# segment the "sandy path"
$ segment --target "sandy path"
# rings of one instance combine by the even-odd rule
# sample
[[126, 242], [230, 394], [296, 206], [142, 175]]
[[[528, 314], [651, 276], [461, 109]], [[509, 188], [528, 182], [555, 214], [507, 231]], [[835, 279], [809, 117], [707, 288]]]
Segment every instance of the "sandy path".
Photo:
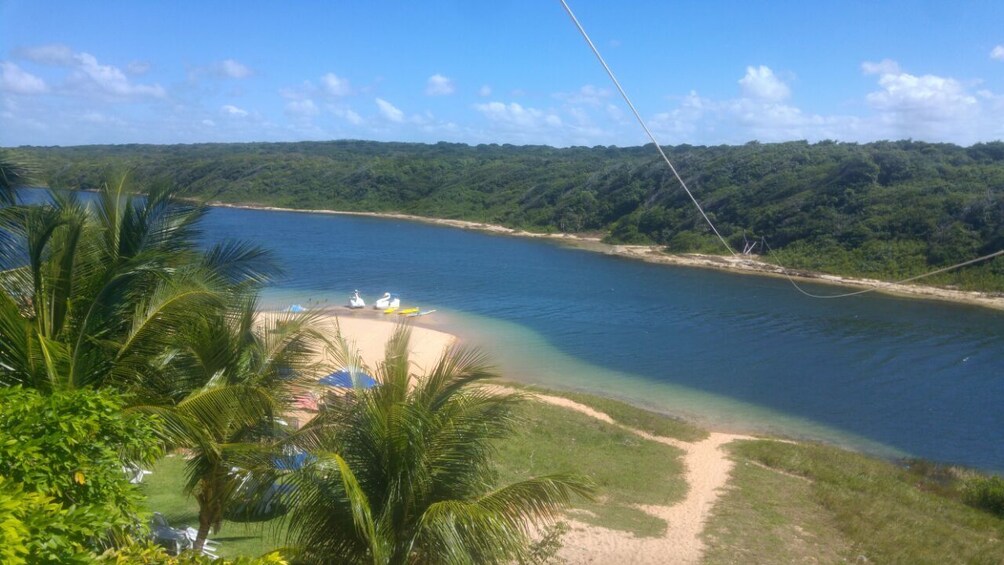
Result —
[[577, 411], [589, 416], [620, 427], [642, 437], [676, 447], [684, 451], [685, 478], [689, 488], [685, 499], [671, 506], [642, 505], [637, 508], [667, 522], [667, 530], [662, 537], [639, 538], [627, 533], [598, 527], [569, 519], [571, 530], [565, 535], [559, 556], [574, 564], [601, 564], [616, 563], [649, 564], [688, 564], [700, 562], [705, 547], [700, 536], [714, 505], [728, 481], [733, 465], [722, 448], [736, 439], [754, 439], [748, 436], [712, 432], [704, 441], [692, 443], [653, 435], [617, 424], [606, 414], [587, 406], [562, 397], [543, 395], [533, 395], [538, 400]]

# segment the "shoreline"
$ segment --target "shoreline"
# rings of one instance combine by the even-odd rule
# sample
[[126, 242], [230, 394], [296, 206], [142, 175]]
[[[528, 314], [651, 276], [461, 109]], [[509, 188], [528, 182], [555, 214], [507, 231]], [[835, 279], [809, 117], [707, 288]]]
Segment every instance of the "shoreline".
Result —
[[790, 279], [800, 282], [823, 284], [873, 292], [905, 298], [941, 301], [1000, 310], [1004, 310], [1004, 293], [958, 290], [933, 286], [896, 283], [799, 270], [786, 272], [782, 267], [747, 257], [732, 257], [721, 255], [691, 254], [667, 254], [657, 245], [623, 245], [602, 243], [601, 238], [567, 233], [536, 233], [487, 223], [429, 217], [398, 213], [368, 212], [291, 208], [253, 204], [241, 204], [207, 201], [206, 205], [210, 207], [365, 217], [410, 221], [506, 236], [557, 241], [579, 249], [616, 257], [656, 264], [689, 268], [711, 269], [734, 274]]
[[[552, 382], [538, 374], [524, 371], [510, 372], [498, 359], [494, 359], [498, 376], [490, 380], [486, 386], [498, 386], [525, 390], [534, 395], [555, 395], [566, 399], [565, 394], [591, 396], [625, 404], [635, 409], [654, 413], [695, 426], [710, 433], [732, 435], [746, 435], [798, 442], [813, 441], [891, 461], [902, 458], [907, 454], [895, 453], [893, 448], [861, 436], [842, 438], [821, 436], [811, 430], [794, 428], [770, 421], [730, 421], [699, 409], [683, 409], [619, 394], [615, 390], [606, 391], [593, 388]], [[319, 327], [327, 334], [333, 334], [337, 322], [345, 338], [357, 348], [369, 369], [375, 369], [377, 364], [383, 361], [384, 345], [400, 322], [406, 323], [412, 330], [410, 354], [415, 369], [421, 374], [432, 367], [447, 347], [477, 344], [471, 338], [458, 328], [429, 319], [387, 317], [380, 311], [367, 308], [357, 310], [342, 306], [328, 306], [319, 309], [320, 318]], [[270, 315], [279, 314], [280, 310], [268, 309]]]

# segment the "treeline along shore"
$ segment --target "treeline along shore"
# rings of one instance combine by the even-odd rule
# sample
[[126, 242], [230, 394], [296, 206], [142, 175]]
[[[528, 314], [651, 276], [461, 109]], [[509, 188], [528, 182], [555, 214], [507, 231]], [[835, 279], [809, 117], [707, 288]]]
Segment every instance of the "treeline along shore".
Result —
[[[669, 253], [726, 253], [652, 147], [568, 147], [390, 143], [363, 141], [54, 147], [23, 147], [20, 151], [36, 162], [50, 187], [92, 189], [114, 174], [127, 172], [136, 187], [164, 180], [187, 188], [189, 196], [219, 203], [401, 214], [488, 224], [537, 233], [567, 233], [599, 237], [609, 244], [656, 246]], [[1004, 142], [981, 143], [969, 147], [908, 141], [856, 144], [824, 141], [713, 147], [680, 145], [665, 150], [730, 245], [791, 268], [856, 278], [898, 280], [1004, 249]], [[926, 284], [993, 293], [1004, 293], [1004, 256], [925, 280]]]

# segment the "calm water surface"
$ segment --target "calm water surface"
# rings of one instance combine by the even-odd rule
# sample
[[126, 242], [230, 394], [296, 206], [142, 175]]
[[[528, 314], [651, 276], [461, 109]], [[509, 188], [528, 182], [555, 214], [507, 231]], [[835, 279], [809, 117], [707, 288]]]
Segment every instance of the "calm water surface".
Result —
[[700, 420], [714, 426], [820, 439], [890, 456], [914, 456], [1004, 471], [1004, 312], [873, 294], [841, 300], [812, 300], [793, 291], [787, 281], [641, 263], [537, 241], [385, 219], [217, 208], [209, 212], [205, 228], [209, 240], [230, 238], [250, 240], [274, 250], [288, 274], [265, 293], [271, 305], [305, 304], [342, 305], [354, 288], [370, 301], [386, 290], [402, 294], [404, 304], [440, 310], [422, 321], [455, 333], [490, 350], [507, 376], [552, 385], [601, 392]]

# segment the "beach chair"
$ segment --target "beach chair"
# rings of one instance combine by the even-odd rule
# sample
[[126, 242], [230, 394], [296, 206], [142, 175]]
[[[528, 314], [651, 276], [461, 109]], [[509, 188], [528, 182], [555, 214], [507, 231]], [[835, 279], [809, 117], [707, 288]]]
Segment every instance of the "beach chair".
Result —
[[[211, 540], [207, 538], [204, 542], [202, 550], [202, 554], [214, 559], [218, 559], [219, 542]], [[198, 530], [188, 526], [185, 531], [193, 546], [198, 535]]]
[[155, 544], [164, 548], [170, 555], [178, 555], [183, 551], [192, 547], [192, 541], [185, 531], [171, 527], [165, 517], [160, 512], [155, 512], [151, 519], [151, 529], [150, 533], [151, 539]]
[[131, 484], [141, 484], [146, 476], [152, 474], [152, 471], [146, 470], [134, 465], [124, 465], [122, 468], [123, 473], [127, 475]]

